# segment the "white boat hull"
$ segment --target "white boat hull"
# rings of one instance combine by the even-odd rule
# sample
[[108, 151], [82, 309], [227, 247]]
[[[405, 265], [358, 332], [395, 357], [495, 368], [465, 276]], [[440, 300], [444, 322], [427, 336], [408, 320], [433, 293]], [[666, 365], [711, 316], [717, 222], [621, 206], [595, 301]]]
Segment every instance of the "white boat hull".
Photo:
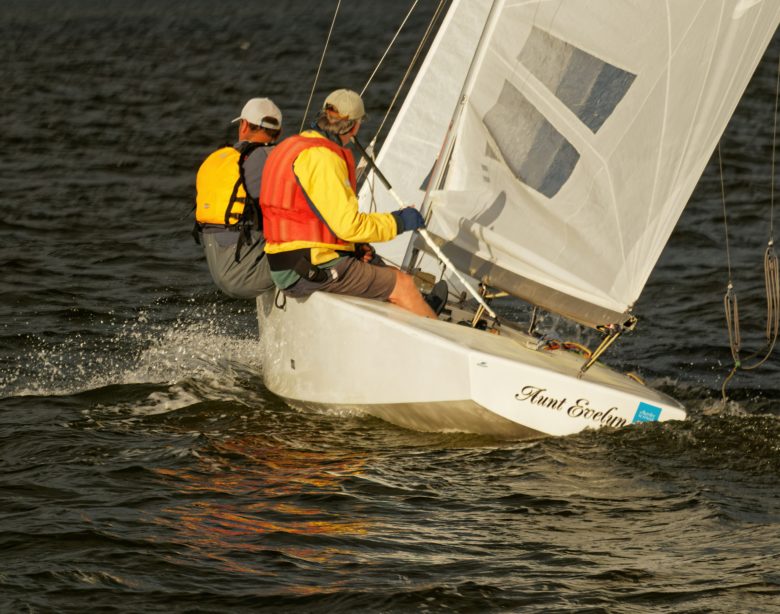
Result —
[[263, 377], [268, 389], [294, 406], [361, 411], [414, 431], [462, 431], [511, 438], [528, 438], [569, 435], [587, 429], [625, 426], [637, 421], [685, 419], [685, 412], [676, 401], [602, 365], [596, 363], [581, 379], [577, 377], [583, 358], [570, 352], [537, 350], [532, 337], [506, 329], [499, 335], [447, 322], [422, 319], [387, 303], [317, 292], [305, 300], [287, 299], [284, 308], [275, 307], [272, 293], [258, 298]]

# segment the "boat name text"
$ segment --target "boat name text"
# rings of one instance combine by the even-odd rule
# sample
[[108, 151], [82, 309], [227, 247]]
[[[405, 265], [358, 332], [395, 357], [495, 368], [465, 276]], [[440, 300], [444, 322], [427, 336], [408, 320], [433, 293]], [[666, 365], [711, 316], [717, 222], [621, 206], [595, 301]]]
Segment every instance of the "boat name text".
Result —
[[582, 418], [598, 423], [603, 426], [614, 427], [621, 427], [627, 425], [627, 420], [613, 413], [619, 410], [616, 406], [605, 410], [599, 410], [591, 407], [588, 399], [582, 398], [578, 399], [572, 404], [564, 397], [559, 398], [548, 395], [545, 388], [530, 385], [522, 388], [521, 392], [514, 395], [516, 400], [547, 408], [556, 411], [563, 411], [572, 418]]

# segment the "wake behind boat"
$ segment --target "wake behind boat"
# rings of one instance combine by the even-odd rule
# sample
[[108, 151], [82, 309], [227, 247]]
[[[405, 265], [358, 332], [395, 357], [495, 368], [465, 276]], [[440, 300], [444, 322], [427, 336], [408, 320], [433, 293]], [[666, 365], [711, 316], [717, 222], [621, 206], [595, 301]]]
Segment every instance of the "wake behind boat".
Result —
[[[394, 181], [405, 202], [422, 204], [430, 234], [449, 260], [483, 289], [492, 288], [601, 332], [604, 340], [594, 351], [554, 349], [524, 324], [497, 321], [459, 297], [448, 305], [440, 322], [417, 317], [388, 304], [320, 293], [303, 300], [257, 299], [266, 387], [295, 405], [356, 409], [411, 429], [456, 430], [519, 438], [572, 434], [588, 428], [621, 427], [639, 421], [685, 419], [685, 410], [672, 399], [596, 361], [621, 334], [636, 324], [633, 307], [780, 20], [780, 4], [759, 0], [735, 0], [667, 5], [569, 1], [483, 2], [456, 0], [451, 6], [378, 157], [378, 166]], [[463, 286], [419, 238], [376, 245], [380, 255], [430, 279], [446, 279], [459, 293]], [[370, 174], [361, 191], [361, 206], [371, 211], [393, 211], [398, 203]]]

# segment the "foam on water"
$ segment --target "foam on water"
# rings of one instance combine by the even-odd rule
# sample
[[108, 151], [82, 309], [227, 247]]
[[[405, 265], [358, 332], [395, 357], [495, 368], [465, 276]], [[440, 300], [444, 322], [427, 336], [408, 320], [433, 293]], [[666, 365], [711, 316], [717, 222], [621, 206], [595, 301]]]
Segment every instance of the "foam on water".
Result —
[[209, 307], [195, 307], [184, 309], [173, 322], [157, 323], [151, 320], [147, 311], [141, 311], [135, 320], [126, 323], [112, 334], [98, 337], [79, 333], [70, 334], [64, 340], [53, 344], [44, 339], [35, 339], [26, 356], [21, 356], [16, 368], [0, 378], [4, 396], [52, 396], [73, 394], [117, 384], [166, 383], [172, 384], [186, 380], [195, 380], [223, 396], [241, 392], [240, 379], [260, 367], [256, 350], [257, 332], [248, 330], [242, 334], [235, 333], [236, 324], [247, 326], [255, 323], [251, 312], [244, 311], [230, 320], [213, 305]]

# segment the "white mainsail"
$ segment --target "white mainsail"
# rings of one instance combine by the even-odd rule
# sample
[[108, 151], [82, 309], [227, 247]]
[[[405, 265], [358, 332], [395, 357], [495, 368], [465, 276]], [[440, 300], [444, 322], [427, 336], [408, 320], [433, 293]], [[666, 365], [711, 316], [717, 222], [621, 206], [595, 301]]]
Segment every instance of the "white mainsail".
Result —
[[[427, 204], [433, 209], [428, 229], [443, 241], [444, 250], [457, 266], [474, 277], [541, 306], [593, 326], [622, 321], [639, 296], [757, 64], [780, 23], [780, 0], [622, 0], [498, 0], [491, 2], [455, 2], [383, 148], [379, 164], [396, 184], [396, 190], [411, 202], [419, 201], [420, 189], [440, 151], [451, 119], [450, 144]], [[379, 198], [379, 210], [392, 210], [395, 204]]]

